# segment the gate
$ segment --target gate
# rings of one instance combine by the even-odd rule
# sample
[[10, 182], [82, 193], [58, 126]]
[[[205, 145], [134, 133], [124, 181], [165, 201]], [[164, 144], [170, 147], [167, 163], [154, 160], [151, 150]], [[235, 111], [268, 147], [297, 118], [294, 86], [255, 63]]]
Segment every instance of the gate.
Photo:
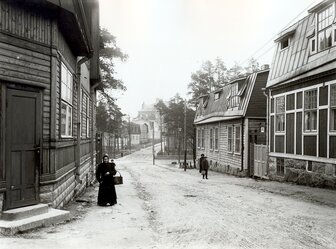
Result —
[[262, 177], [266, 176], [267, 172], [266, 164], [267, 156], [267, 147], [266, 145], [258, 144], [254, 144], [254, 164], [253, 175], [257, 177]]

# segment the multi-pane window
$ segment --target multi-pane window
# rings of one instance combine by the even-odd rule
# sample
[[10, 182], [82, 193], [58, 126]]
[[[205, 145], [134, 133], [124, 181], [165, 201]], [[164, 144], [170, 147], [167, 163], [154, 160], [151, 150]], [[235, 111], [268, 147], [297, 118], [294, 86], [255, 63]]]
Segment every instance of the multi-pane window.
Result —
[[304, 123], [305, 131], [316, 131], [317, 129], [317, 89], [312, 89], [314, 90], [305, 91], [304, 100]]
[[336, 131], [336, 84], [332, 84], [334, 85], [330, 85], [330, 131]]
[[218, 128], [215, 128], [215, 150], [218, 150], [218, 143], [219, 137], [217, 136], [219, 136], [218, 132]]
[[319, 13], [318, 14], [318, 50], [320, 51], [329, 47], [332, 46], [332, 25], [334, 14], [334, 6], [332, 5], [330, 6]]
[[197, 139], [197, 144], [200, 149], [201, 145], [201, 131], [199, 128], [198, 131], [196, 132], [198, 132], [197, 137], [198, 141]]
[[238, 87], [238, 83], [234, 83], [236, 84], [232, 84], [231, 87], [230, 97], [229, 104], [230, 108], [237, 107], [239, 104]]
[[89, 137], [91, 136], [90, 131], [91, 124], [90, 115], [90, 100], [87, 94], [83, 91], [82, 92], [82, 98], [81, 117], [81, 136], [84, 137]]
[[213, 150], [213, 129], [210, 129], [210, 140], [209, 138], [210, 146], [210, 150]]
[[73, 78], [72, 74], [62, 62], [61, 67], [61, 136], [65, 137], [69, 137], [72, 136], [72, 107], [73, 85]]
[[240, 144], [241, 140], [241, 127], [239, 126], [235, 126], [235, 151], [234, 149], [235, 153], [239, 153], [241, 152], [241, 148]]
[[232, 152], [233, 150], [233, 128], [232, 126], [228, 126], [228, 152]]
[[283, 132], [285, 128], [285, 96], [281, 96], [276, 98], [276, 121], [275, 119], [276, 125], [276, 131], [279, 132]]
[[205, 134], [204, 133], [204, 129], [202, 129], [201, 132], [201, 147], [204, 148], [204, 138]]

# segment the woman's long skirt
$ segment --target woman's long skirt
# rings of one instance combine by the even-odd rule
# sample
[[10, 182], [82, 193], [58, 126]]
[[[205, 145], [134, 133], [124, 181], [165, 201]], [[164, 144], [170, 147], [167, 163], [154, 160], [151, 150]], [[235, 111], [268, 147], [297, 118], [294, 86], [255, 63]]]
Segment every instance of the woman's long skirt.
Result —
[[115, 188], [114, 184], [107, 184], [101, 183], [99, 187], [98, 196], [98, 205], [103, 206], [107, 205], [108, 203], [111, 205], [117, 204], [117, 197]]

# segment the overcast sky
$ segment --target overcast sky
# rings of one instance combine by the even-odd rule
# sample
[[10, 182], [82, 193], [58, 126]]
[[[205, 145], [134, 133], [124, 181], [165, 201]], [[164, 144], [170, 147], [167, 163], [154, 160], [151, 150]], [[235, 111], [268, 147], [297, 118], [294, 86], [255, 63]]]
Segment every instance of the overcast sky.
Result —
[[168, 100], [178, 93], [184, 98], [188, 98], [187, 89], [191, 73], [199, 69], [205, 60], [213, 60], [217, 57], [222, 57], [227, 67], [231, 67], [235, 61], [243, 63], [252, 56], [259, 60], [259, 64], [271, 64], [273, 53], [273, 41], [276, 35], [294, 19], [300, 18], [307, 14], [307, 9], [315, 5], [320, 0], [195, 0], [100, 0], [100, 27], [107, 28], [117, 39], [117, 45], [130, 56], [126, 62], [116, 64], [117, 77], [123, 80], [128, 90], [123, 93], [114, 93], [118, 98], [117, 102], [124, 113], [135, 117], [143, 102], [147, 104], [153, 103], [157, 97]]

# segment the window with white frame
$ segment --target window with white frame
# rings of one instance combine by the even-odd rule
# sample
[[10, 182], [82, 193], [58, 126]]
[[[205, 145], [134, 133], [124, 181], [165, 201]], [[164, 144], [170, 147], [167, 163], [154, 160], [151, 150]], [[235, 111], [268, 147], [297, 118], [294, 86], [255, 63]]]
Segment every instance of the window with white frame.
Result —
[[90, 131], [91, 124], [90, 115], [90, 100], [88, 95], [82, 90], [82, 97], [81, 116], [81, 136], [84, 137], [89, 137], [91, 136]]
[[232, 126], [228, 126], [227, 131], [228, 129], [228, 152], [233, 152], [233, 128]]
[[62, 62], [61, 67], [61, 136], [64, 137], [71, 137], [72, 135], [72, 114], [73, 106], [72, 102], [73, 96], [73, 78], [72, 74]]
[[238, 126], [233, 127], [235, 128], [235, 147], [234, 149], [235, 153], [239, 153], [240, 155], [241, 149], [241, 144], [240, 146], [241, 140], [241, 128], [242, 127]]
[[220, 96], [220, 92], [216, 92], [214, 95], [214, 100], [218, 100]]
[[320, 51], [332, 46], [332, 25], [335, 9], [334, 11], [334, 6], [333, 4], [331, 5], [320, 12], [319, 12], [317, 17], [317, 21], [318, 27], [317, 25], [318, 33], [317, 35], [318, 39], [318, 50]]
[[317, 129], [317, 89], [315, 89], [311, 90], [305, 91], [304, 100], [304, 127], [305, 131], [316, 131]]
[[283, 132], [285, 129], [285, 96], [280, 96], [275, 99], [276, 103], [276, 107], [275, 109], [276, 115], [275, 119], [276, 127], [275, 131], [278, 132]]
[[215, 128], [215, 146], [214, 146], [216, 151], [217, 149], [218, 151], [218, 143], [219, 137], [217, 136], [219, 136], [218, 132], [218, 128]]
[[211, 127], [210, 131], [210, 135], [209, 139], [210, 145], [210, 150], [213, 150], [213, 130]]
[[204, 148], [204, 140], [205, 134], [204, 133], [204, 129], [202, 129], [201, 132], [201, 147]]
[[336, 131], [336, 84], [332, 84], [334, 85], [330, 85], [330, 131]]
[[198, 133], [197, 136], [197, 143], [199, 149], [201, 146], [201, 131], [199, 128], [197, 132]]

